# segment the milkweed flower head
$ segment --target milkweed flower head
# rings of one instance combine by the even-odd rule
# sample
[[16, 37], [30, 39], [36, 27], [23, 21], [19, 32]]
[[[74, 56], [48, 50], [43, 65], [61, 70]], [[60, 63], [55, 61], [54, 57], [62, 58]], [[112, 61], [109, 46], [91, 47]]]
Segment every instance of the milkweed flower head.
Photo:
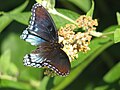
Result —
[[[94, 27], [98, 25], [96, 18], [95, 20], [92, 20], [92, 17], [83, 15], [79, 17], [76, 21], [77, 25], [73, 24], [67, 24], [63, 27], [60, 28], [58, 32], [59, 38], [59, 42], [62, 42], [64, 46], [63, 49], [67, 54], [70, 60], [71, 61], [77, 58], [78, 58], [78, 52], [86, 52], [90, 50], [90, 49], [89, 45], [92, 38], [92, 35], [91, 37], [90, 32], [96, 30], [96, 27]], [[75, 32], [75, 29], [79, 29], [77, 28], [82, 28], [84, 32]]]
[[97, 29], [96, 28], [95, 26], [99, 26], [98, 25], [97, 19], [94, 19], [93, 21], [92, 17], [84, 15], [81, 15], [76, 21], [78, 25], [78, 27], [84, 29], [82, 30], [87, 30], [87, 32], [89, 32]]

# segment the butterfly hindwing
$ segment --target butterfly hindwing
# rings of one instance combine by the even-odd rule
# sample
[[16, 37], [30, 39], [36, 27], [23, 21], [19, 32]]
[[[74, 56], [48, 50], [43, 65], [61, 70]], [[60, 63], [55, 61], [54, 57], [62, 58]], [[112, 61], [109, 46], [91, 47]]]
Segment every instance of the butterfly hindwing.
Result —
[[36, 67], [46, 67], [52, 70], [58, 74], [59, 75], [64, 76], [69, 74], [70, 70], [70, 64], [69, 59], [65, 52], [59, 48], [56, 48], [56, 49], [49, 45], [51, 44], [48, 43], [44, 43], [42, 44], [34, 51], [30, 54], [27, 54], [24, 58], [24, 65]]

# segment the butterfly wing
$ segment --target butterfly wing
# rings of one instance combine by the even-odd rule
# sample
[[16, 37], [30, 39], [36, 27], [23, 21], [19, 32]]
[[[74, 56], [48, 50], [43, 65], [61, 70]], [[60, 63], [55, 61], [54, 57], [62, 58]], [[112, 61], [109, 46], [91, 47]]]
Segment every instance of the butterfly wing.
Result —
[[32, 15], [31, 17], [30, 24], [26, 30], [24, 30], [22, 36], [21, 34], [21, 38], [28, 42], [29, 42], [33, 45], [36, 45], [37, 46], [41, 43], [45, 41], [52, 42], [56, 42], [54, 41], [58, 42], [58, 36], [56, 27], [50, 15], [46, 9], [42, 6], [40, 4], [36, 3], [37, 4], [34, 4], [31, 11], [32, 11]]
[[65, 52], [62, 50], [58, 48], [54, 48], [51, 46], [50, 45], [48, 42], [44, 42], [46, 43], [43, 43], [34, 51], [30, 54], [27, 54], [24, 58], [24, 65], [28, 66], [39, 67], [39, 68], [42, 67], [46, 67], [52, 70], [58, 74], [58, 75], [65, 76], [69, 74], [70, 70], [70, 64], [69, 59]]
[[[23, 62], [25, 63], [23, 64], [27, 66], [40, 67], [46, 67], [52, 70], [58, 74], [58, 75], [65, 76], [69, 74], [70, 70], [70, 63], [69, 59], [67, 55], [64, 51], [60, 49], [59, 44], [57, 47], [58, 41], [58, 36], [56, 27], [50, 15], [45, 8], [41, 6], [41, 5], [37, 3], [38, 4], [33, 5], [32, 12], [31, 21], [30, 19], [30, 24], [23, 32], [21, 36], [21, 38], [30, 43], [33, 45], [38, 46], [38, 48], [36, 50], [29, 54], [25, 55]], [[55, 44], [57, 45], [54, 45]]]

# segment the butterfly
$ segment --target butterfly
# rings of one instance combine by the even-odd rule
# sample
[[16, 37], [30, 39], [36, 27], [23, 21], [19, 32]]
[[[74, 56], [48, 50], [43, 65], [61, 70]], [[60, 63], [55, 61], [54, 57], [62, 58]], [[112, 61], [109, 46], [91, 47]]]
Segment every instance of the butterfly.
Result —
[[37, 49], [33, 51], [29, 54], [26, 54], [24, 57], [23, 62], [25, 66], [30, 66], [38, 68], [44, 68], [44, 67], [49, 69], [53, 71], [58, 75], [62, 76], [66, 76], [70, 73], [70, 69], [71, 67], [69, 59], [66, 53], [61, 49], [63, 46], [62, 44], [58, 43], [59, 39], [58, 37], [58, 33], [56, 27], [52, 18], [48, 12], [41, 4], [37, 3], [35, 4], [34, 4], [31, 10], [32, 13], [31, 18], [29, 24], [29, 26], [25, 29], [20, 37], [27, 42], [31, 43], [31, 45], [37, 46]]

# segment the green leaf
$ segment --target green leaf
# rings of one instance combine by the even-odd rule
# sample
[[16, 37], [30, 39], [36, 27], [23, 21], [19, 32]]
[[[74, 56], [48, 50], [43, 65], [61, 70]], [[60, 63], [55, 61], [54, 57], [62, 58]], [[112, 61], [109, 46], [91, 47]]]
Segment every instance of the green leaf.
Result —
[[[109, 86], [110, 85], [105, 85], [97, 87], [93, 90], [108, 90]], [[110, 88], [110, 90], [111, 90], [111, 89]], [[113, 88], [113, 90], [114, 90], [114, 89]]]
[[90, 0], [66, 0], [74, 4], [80, 8], [85, 12], [87, 12], [90, 8], [91, 3]]
[[14, 63], [9, 63], [9, 68], [7, 72], [9, 75], [16, 76], [19, 74], [19, 70], [18, 69]]
[[47, 86], [50, 79], [50, 77], [44, 77], [40, 84], [40, 88], [41, 86], [40, 90], [49, 90], [48, 86]]
[[114, 33], [114, 43], [116, 43], [120, 42], [120, 28], [117, 28]]
[[[66, 19], [63, 18], [56, 15], [52, 15], [53, 18], [56, 25], [58, 29], [62, 26], [66, 26], [64, 25], [69, 24], [72, 22], [66, 20]], [[64, 9], [57, 9], [57, 11], [66, 16], [74, 20], [76, 20], [80, 15], [72, 11]], [[62, 22], [62, 23], [61, 24], [61, 22]]]
[[29, 81], [33, 80], [37, 80], [41, 81], [41, 80], [43, 76], [43, 69], [31, 67], [27, 67], [23, 66], [25, 68], [21, 69], [20, 68], [20, 72], [19, 79], [22, 80]]
[[8, 73], [7, 72], [9, 68], [10, 63], [11, 53], [9, 49], [7, 50], [1, 55], [0, 60], [0, 72], [4, 73]]
[[104, 30], [103, 34], [106, 33], [111, 33], [112, 31], [112, 34], [108, 34], [107, 37], [113, 41], [114, 41], [114, 36], [113, 32], [118, 28], [120, 28], [120, 26], [118, 25], [113, 25], [105, 29], [105, 32]]
[[94, 1], [92, 0], [92, 5], [90, 9], [87, 13], [87, 14], [85, 15], [90, 16], [92, 17], [94, 12]]
[[105, 82], [109, 83], [113, 83], [117, 81], [118, 80], [120, 80], [120, 62], [118, 63], [111, 69], [110, 70], [103, 78]]
[[29, 2], [29, 0], [26, 0], [24, 3], [11, 11], [8, 13], [19, 13], [25, 9]]
[[[5, 27], [7, 27], [12, 21], [12, 19], [7, 16], [5, 12], [5, 15], [1, 16], [0, 19], [0, 23], [1, 21], [0, 26], [0, 31], [1, 33], [3, 29], [4, 31]], [[24, 10], [27, 5], [29, 1], [27, 0], [25, 0], [27, 1], [20, 6], [9, 12], [7, 12], [13, 14], [18, 13]]]
[[4, 28], [8, 26], [11, 22], [12, 21], [9, 17], [5, 16], [1, 16], [0, 19], [0, 33], [1, 33], [3, 29], [4, 31]]
[[7, 87], [5, 88], [9, 87], [12, 88], [16, 90], [17, 89], [18, 90], [19, 89], [24, 90], [22, 89], [27, 90], [32, 90], [32, 88], [29, 84], [25, 83], [22, 83], [17, 81], [5, 80], [2, 79], [0, 82], [0, 87]]
[[120, 24], [120, 13], [118, 12], [116, 14], [117, 16], [117, 20], [119, 26]]
[[12, 19], [16, 20], [18, 22], [23, 24], [28, 25], [28, 23], [30, 18], [30, 14], [31, 16], [30, 12], [25, 12], [21, 13], [13, 14], [8, 14], [6, 15]]
[[0, 58], [0, 72], [2, 72], [4, 74], [14, 75], [14, 76], [18, 75], [18, 70], [16, 66], [11, 62], [10, 63], [11, 56], [11, 52], [10, 51], [12, 50], [9, 49], [5, 51]]

